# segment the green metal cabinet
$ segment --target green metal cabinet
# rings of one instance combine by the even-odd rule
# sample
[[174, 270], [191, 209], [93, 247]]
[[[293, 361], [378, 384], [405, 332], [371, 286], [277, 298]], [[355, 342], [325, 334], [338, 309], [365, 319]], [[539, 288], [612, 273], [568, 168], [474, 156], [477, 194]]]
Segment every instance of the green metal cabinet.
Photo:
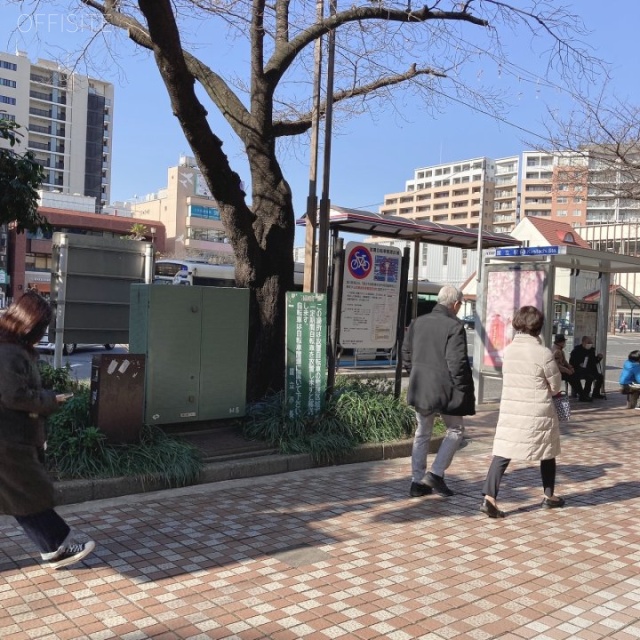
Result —
[[249, 310], [249, 291], [244, 289], [191, 286], [169, 286], [133, 284], [131, 290], [129, 351], [146, 355], [145, 398], [145, 424], [166, 424], [207, 420], [241, 416], [246, 412], [246, 374]]

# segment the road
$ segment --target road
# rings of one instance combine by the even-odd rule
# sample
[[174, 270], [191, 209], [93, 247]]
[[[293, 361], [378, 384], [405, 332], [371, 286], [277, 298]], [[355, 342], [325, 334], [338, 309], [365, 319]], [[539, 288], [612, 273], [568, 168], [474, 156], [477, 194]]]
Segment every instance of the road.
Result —
[[[625, 334], [609, 334], [607, 341], [607, 353], [605, 377], [605, 391], [614, 392], [620, 387], [618, 382], [620, 371], [630, 351], [640, 348], [640, 333], [627, 333]], [[501, 380], [487, 379], [485, 386], [485, 400], [499, 399], [501, 391]], [[476, 335], [474, 331], [467, 331], [467, 336], [470, 354], [473, 354], [474, 339]], [[573, 344], [573, 336], [568, 336], [565, 350], [568, 360]], [[598, 348], [596, 344], [596, 352]]]
[[[640, 333], [608, 335], [606, 378], [605, 390], [616, 391], [618, 387], [618, 379], [620, 370], [630, 351], [634, 349], [640, 349]], [[117, 345], [112, 351], [107, 351], [99, 347], [93, 348], [85, 348], [79, 347], [75, 353], [69, 356], [63, 356], [63, 366], [69, 363], [74, 377], [81, 381], [90, 381], [92, 357], [97, 355], [122, 354], [128, 353], [127, 345]], [[488, 398], [499, 398], [501, 385], [500, 381], [489, 380], [487, 384]], [[467, 331], [469, 353], [472, 354], [475, 336], [475, 332]], [[41, 358], [53, 364], [53, 354], [42, 353]], [[571, 348], [571, 335], [565, 348], [568, 358]]]
[[[76, 351], [71, 356], [62, 356], [62, 366], [70, 365], [73, 377], [80, 381], [89, 382], [91, 374], [91, 365], [93, 356], [105, 355], [124, 354], [128, 353], [128, 349], [126, 345], [117, 345], [114, 349], [110, 351], [98, 346], [94, 347], [86, 347], [78, 346]], [[53, 352], [40, 352], [40, 358], [53, 366]]]

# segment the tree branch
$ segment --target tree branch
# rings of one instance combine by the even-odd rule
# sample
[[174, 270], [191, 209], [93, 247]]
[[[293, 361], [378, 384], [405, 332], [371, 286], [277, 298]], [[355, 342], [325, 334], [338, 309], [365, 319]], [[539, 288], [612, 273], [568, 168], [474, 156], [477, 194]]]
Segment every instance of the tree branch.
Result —
[[370, 20], [380, 20], [388, 22], [413, 23], [421, 23], [432, 20], [453, 21], [467, 22], [479, 26], [488, 26], [488, 21], [472, 15], [468, 12], [468, 6], [464, 4], [463, 11], [448, 11], [432, 10], [425, 6], [417, 11], [396, 10], [379, 6], [368, 6], [354, 7], [338, 13], [312, 25], [287, 43], [279, 43], [273, 55], [265, 68], [265, 74], [271, 83], [274, 87], [293, 62], [300, 51], [312, 42], [329, 32], [345, 24]]
[[[430, 68], [418, 69], [415, 63], [404, 73], [382, 77], [370, 83], [350, 89], [335, 92], [333, 102], [335, 104], [353, 98], [368, 95], [382, 88], [397, 85], [422, 75], [427, 75], [437, 77], [447, 77], [445, 73]], [[274, 121], [274, 135], [278, 137], [298, 135], [303, 133], [310, 129], [312, 121], [312, 111], [293, 121]], [[320, 116], [324, 115], [327, 106], [325, 101], [320, 107]]]

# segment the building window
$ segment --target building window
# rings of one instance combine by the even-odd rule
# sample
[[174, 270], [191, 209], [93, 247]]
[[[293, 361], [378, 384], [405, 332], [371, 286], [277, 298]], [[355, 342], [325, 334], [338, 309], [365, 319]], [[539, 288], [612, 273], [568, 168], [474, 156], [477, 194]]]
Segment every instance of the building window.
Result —
[[461, 258], [462, 266], [467, 266], [468, 260], [468, 250], [466, 249], [462, 249], [462, 256]]
[[198, 218], [210, 219], [215, 220], [220, 220], [220, 214], [218, 209], [213, 207], [209, 207], [197, 205], [190, 205], [188, 214], [193, 217]]
[[567, 215], [567, 210], [557, 210], [556, 215], [559, 217], [566, 217]]
[[0, 68], [8, 69], [14, 71], [18, 70], [17, 69], [17, 65], [15, 63], [7, 62], [9, 61], [0, 60]]
[[443, 266], [447, 266], [448, 264], [448, 251], [449, 247], [447, 246], [443, 246]]
[[13, 88], [16, 88], [17, 85], [15, 80], [11, 80], [3, 78], [0, 78], [0, 84], [1, 86], [5, 86]]
[[422, 267], [426, 267], [427, 265], [428, 251], [428, 245], [424, 244], [422, 245], [421, 258], [421, 265]]
[[16, 99], [11, 97], [0, 95], [0, 103], [15, 105], [16, 103]]
[[574, 217], [578, 217], [582, 215], [582, 211], [580, 210], [573, 210], [573, 215]]

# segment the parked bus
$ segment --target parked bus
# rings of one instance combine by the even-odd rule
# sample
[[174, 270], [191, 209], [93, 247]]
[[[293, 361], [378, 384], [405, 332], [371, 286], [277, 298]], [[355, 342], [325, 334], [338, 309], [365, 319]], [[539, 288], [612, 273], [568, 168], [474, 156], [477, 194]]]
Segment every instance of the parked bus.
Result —
[[[228, 287], [236, 287], [235, 267], [231, 265], [222, 265], [212, 264], [202, 261], [174, 259], [159, 259], [155, 261], [153, 284], [191, 285]], [[294, 278], [294, 290], [302, 291], [304, 265], [300, 263], [295, 263]]]
[[[202, 261], [163, 258], [155, 261], [153, 284], [192, 285], [228, 287], [235, 287], [235, 267], [231, 265], [220, 265], [212, 264]], [[427, 281], [419, 280], [418, 285], [418, 316], [429, 312], [433, 308], [439, 291], [442, 285]], [[294, 263], [294, 290], [302, 291], [304, 267], [304, 263]], [[408, 284], [408, 300], [407, 315], [411, 315], [413, 296], [413, 284], [411, 279]]]

